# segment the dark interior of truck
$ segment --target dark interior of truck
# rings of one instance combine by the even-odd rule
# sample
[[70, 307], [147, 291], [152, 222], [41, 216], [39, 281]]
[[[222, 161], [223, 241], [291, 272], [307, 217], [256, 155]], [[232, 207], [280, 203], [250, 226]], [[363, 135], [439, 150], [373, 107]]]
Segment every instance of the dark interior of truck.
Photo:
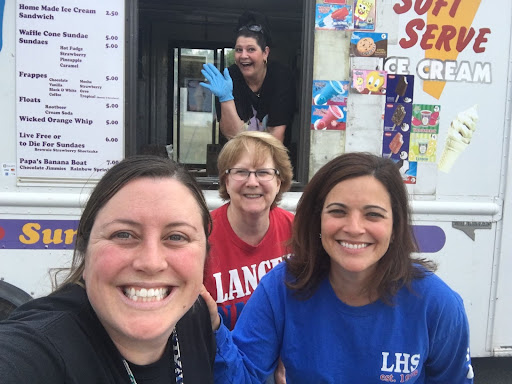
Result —
[[291, 134], [290, 155], [295, 171], [295, 179], [300, 179], [298, 170], [302, 167], [304, 173], [307, 165], [301, 165], [297, 155], [305, 141], [302, 136], [309, 135], [308, 130], [301, 132], [299, 127], [309, 126], [300, 121], [307, 116], [301, 116], [302, 90], [310, 85], [303, 85], [304, 73], [304, 60], [312, 60], [312, 56], [303, 58], [303, 45], [311, 31], [305, 27], [304, 9], [306, 0], [256, 0], [252, 1], [228, 0], [211, 1], [201, 0], [194, 1], [178, 0], [139, 0], [135, 10], [137, 42], [136, 84], [132, 90], [136, 95], [136, 126], [132, 146], [137, 153], [151, 153], [168, 154], [188, 167], [201, 180], [208, 182], [216, 179], [216, 157], [220, 149], [218, 128], [213, 97], [197, 84], [204, 79], [200, 71], [204, 63], [211, 62], [221, 69], [233, 62], [234, 31], [239, 16], [246, 10], [261, 12], [268, 18], [273, 40], [269, 60], [279, 61], [290, 69], [296, 82], [297, 95], [296, 108]]

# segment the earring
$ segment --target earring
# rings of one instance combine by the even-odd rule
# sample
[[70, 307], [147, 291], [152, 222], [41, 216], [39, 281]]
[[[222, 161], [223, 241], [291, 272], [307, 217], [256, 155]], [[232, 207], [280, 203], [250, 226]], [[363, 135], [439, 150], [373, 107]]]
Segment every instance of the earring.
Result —
[[320, 240], [322, 237], [321, 232], [319, 235]]

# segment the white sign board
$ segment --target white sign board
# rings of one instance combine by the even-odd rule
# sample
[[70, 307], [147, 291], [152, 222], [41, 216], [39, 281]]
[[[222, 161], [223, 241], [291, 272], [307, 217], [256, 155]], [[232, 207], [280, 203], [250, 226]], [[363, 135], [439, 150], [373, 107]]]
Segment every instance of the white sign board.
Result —
[[16, 66], [17, 176], [23, 178], [57, 178], [98, 179], [109, 168], [123, 157], [124, 139], [123, 135], [124, 81], [124, 0], [68, 0], [64, 1], [50, 0], [42, 2], [30, 0], [18, 0], [16, 11]]

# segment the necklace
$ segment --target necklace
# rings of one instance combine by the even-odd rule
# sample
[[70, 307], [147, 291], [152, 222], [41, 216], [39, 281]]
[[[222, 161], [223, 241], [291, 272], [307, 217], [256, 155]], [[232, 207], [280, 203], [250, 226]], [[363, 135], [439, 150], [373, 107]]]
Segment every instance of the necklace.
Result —
[[[175, 327], [172, 333], [173, 350], [174, 366], [176, 384], [184, 384], [183, 379], [183, 372], [181, 360], [181, 356], [178, 337]], [[130, 379], [130, 384], [137, 384], [136, 380], [132, 372], [126, 359], [123, 359], [123, 363]]]

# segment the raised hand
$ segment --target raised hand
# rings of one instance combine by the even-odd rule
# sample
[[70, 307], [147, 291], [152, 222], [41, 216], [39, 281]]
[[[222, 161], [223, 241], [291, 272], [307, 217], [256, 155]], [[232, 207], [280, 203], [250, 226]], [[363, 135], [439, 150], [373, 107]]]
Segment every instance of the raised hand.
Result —
[[224, 75], [211, 63], [203, 64], [203, 68], [201, 71], [203, 75], [208, 81], [208, 83], [201, 82], [200, 85], [210, 90], [214, 95], [218, 97], [220, 102], [230, 101], [234, 99], [232, 92], [233, 92], [233, 82], [230, 76], [228, 68], [224, 68]]

